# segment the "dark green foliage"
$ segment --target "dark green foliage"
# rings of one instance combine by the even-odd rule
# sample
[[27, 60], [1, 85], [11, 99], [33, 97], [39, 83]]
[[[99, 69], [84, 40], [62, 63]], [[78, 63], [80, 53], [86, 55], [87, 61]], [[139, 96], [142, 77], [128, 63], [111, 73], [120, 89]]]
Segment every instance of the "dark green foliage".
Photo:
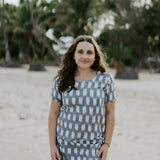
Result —
[[131, 41], [131, 37], [126, 36], [127, 34], [125, 30], [122, 32], [123, 31], [109, 30], [107, 29], [103, 31], [97, 40], [100, 45], [102, 46], [103, 50], [104, 53], [107, 54], [107, 60], [109, 64], [111, 62], [111, 58], [113, 58], [113, 57], [119, 61], [123, 62], [126, 65], [130, 66], [134, 66], [138, 64], [138, 55], [133, 55], [134, 45], [128, 41], [126, 40], [130, 39]]
[[[45, 0], [37, 1], [39, 0], [31, 0], [35, 20], [38, 27], [43, 35], [50, 29], [52, 28], [54, 40], [52, 40], [46, 37], [50, 45], [57, 44], [61, 37], [65, 37], [69, 36], [76, 37], [81, 34], [88, 34], [92, 35], [95, 28], [95, 24], [97, 24], [102, 14], [104, 15], [110, 12], [114, 17], [114, 21], [115, 25], [110, 29], [107, 25], [97, 39], [98, 42], [101, 46], [102, 50], [107, 56], [107, 62], [110, 63], [112, 57], [116, 58], [119, 61], [129, 66], [136, 66], [140, 64], [145, 65], [145, 61], [148, 56], [160, 57], [160, 0], [152, 0], [152, 5], [146, 5], [139, 7], [134, 5], [135, 1], [123, 0], [53, 0], [49, 2]], [[13, 60], [18, 60], [22, 62], [29, 62], [30, 60], [45, 61], [45, 62], [54, 60], [52, 56], [44, 46], [40, 42], [37, 38], [35, 30], [33, 28], [27, 3], [25, 0], [20, 0], [20, 4], [18, 7], [10, 4], [6, 4], [6, 29], [9, 45], [10, 53]], [[2, 25], [0, 25], [0, 59], [5, 59], [5, 44], [2, 29]], [[0, 14], [0, 21], [2, 18], [2, 14]], [[0, 10], [2, 10], [1, 6], [0, 4]]]
[[160, 56], [160, 29], [159, 31], [160, 25], [160, 9], [159, 11], [160, 5], [160, 1], [153, 0], [151, 5], [145, 5], [142, 7], [138, 7], [134, 5], [134, 1], [122, 0], [114, 0], [114, 5], [115, 3], [114, 9], [111, 11], [114, 11], [115, 19], [115, 26], [111, 29], [105, 28], [98, 39], [99, 42], [104, 49], [107, 53], [109, 59], [109, 61], [111, 57], [113, 57], [122, 62], [126, 65], [132, 66], [136, 66], [141, 64], [145, 65], [146, 61], [146, 58], [150, 56], [154, 56], [155, 57]]
[[104, 10], [102, 10], [103, 5], [102, 1], [101, 3], [97, 0], [73, 0], [63, 0], [59, 1], [57, 0], [55, 4], [55, 16], [54, 33], [55, 37], [60, 38], [58, 37], [65, 36], [71, 36], [75, 38], [76, 37], [79, 35], [84, 34], [90, 34], [92, 35], [94, 27], [93, 29], [93, 27], [94, 23], [98, 21], [98, 19], [103, 12], [104, 14]]
[[[45, 58], [46, 56], [50, 54], [46, 48], [40, 43], [36, 36], [36, 34], [33, 28], [27, 3], [26, 1], [21, 1], [19, 7], [15, 7], [17, 6], [7, 4], [6, 7], [6, 12], [7, 24], [6, 22], [7, 32], [8, 38], [10, 43], [9, 43], [11, 50], [11, 56], [17, 59], [24, 59], [23, 62], [28, 62], [32, 60], [36, 60], [40, 59], [41, 60]], [[41, 10], [36, 6], [37, 0], [33, 0], [35, 1], [32, 1], [34, 8], [35, 13], [38, 15], [41, 13]], [[48, 39], [49, 43], [53, 43], [54, 42]], [[39, 21], [40, 26], [41, 24], [38, 16], [37, 19]], [[4, 49], [2, 52], [4, 53]], [[44, 16], [43, 12], [42, 13]], [[42, 22], [43, 24], [43, 19]]]

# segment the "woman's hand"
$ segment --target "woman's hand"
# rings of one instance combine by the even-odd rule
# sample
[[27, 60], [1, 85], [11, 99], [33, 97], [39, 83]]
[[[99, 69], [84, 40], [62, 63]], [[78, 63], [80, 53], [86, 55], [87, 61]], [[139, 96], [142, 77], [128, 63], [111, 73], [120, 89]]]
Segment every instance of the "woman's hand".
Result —
[[51, 154], [51, 159], [54, 160], [61, 160], [61, 155], [60, 157], [59, 148], [58, 150], [57, 146], [53, 146], [50, 154]]
[[98, 157], [102, 154], [101, 158], [102, 156], [102, 160], [107, 160], [108, 149], [108, 145], [107, 144], [103, 144], [100, 149], [98, 153]]

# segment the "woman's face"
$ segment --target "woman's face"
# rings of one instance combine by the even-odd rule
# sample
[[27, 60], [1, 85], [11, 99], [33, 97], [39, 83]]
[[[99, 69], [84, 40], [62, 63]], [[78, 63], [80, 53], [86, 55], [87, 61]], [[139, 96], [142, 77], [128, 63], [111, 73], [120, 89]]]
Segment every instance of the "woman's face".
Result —
[[77, 65], [77, 67], [84, 69], [90, 68], [93, 63], [94, 63], [95, 59], [95, 52], [94, 47], [91, 43], [87, 42], [83, 41], [85, 42], [79, 42], [76, 48], [73, 59], [74, 59]]

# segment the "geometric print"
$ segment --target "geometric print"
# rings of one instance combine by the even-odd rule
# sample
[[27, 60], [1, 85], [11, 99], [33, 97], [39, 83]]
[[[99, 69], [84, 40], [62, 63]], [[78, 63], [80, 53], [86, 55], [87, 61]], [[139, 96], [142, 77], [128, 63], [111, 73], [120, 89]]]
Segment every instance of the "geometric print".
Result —
[[105, 131], [105, 103], [110, 103], [116, 101], [117, 97], [115, 89], [115, 84], [112, 75], [106, 72], [98, 71], [95, 77], [90, 80], [86, 81], [79, 81], [75, 80], [75, 87], [80, 90], [76, 90], [72, 89], [70, 92], [70, 87], [64, 92], [58, 92], [58, 76], [54, 81], [51, 93], [51, 98], [56, 101], [63, 103], [60, 109], [60, 113], [57, 120], [57, 125], [56, 132], [57, 136], [56, 138], [57, 142], [57, 146], [59, 149], [61, 156], [63, 160], [99, 160], [101, 159], [98, 155], [99, 150], [104, 141]]

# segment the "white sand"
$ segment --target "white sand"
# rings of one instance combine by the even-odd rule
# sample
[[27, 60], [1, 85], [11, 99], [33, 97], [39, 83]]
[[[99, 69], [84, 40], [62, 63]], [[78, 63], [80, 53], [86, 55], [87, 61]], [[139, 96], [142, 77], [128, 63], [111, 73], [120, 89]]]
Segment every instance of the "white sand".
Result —
[[[52, 82], [52, 78], [56, 73], [58, 68], [54, 67], [46, 67], [48, 72], [29, 72], [27, 64], [23, 66], [25, 67], [18, 69], [0, 68], [0, 160], [49, 160], [50, 158], [48, 138], [48, 115], [50, 104], [50, 98]], [[118, 100], [116, 106], [116, 123], [113, 137], [107, 160], [160, 160], [160, 74], [151, 74], [147, 71], [139, 71], [139, 80], [115, 80], [118, 97]], [[111, 72], [114, 76], [115, 71], [111, 69]]]

